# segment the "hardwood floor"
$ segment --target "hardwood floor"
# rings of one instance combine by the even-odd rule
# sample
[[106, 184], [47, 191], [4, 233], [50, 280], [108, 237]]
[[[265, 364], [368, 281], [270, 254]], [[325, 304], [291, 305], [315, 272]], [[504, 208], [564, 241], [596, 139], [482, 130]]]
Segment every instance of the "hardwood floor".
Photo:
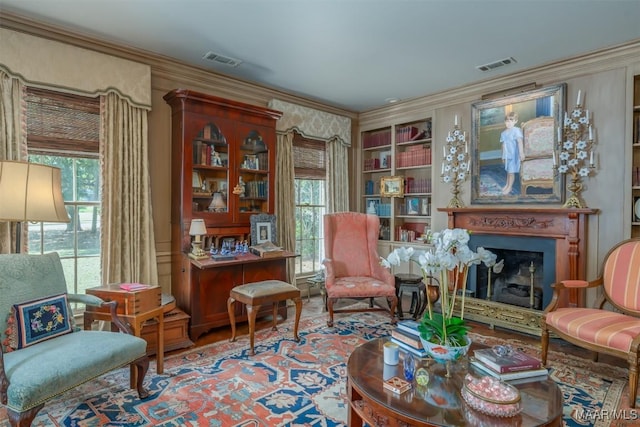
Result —
[[[505, 339], [511, 339], [516, 338], [522, 341], [535, 345], [540, 349], [540, 338], [536, 336], [526, 334], [501, 328], [490, 328], [488, 325], [476, 322], [469, 322], [473, 328], [474, 332], [484, 335], [490, 336], [494, 336]], [[590, 360], [591, 354], [588, 350], [575, 346], [560, 339], [551, 339], [550, 348], [555, 351], [559, 351], [568, 354]], [[229, 339], [231, 335], [230, 327], [221, 327], [210, 331], [198, 338], [195, 342], [195, 347], [203, 346], [220, 341]], [[322, 298], [320, 295], [312, 296], [308, 302], [303, 292], [303, 309], [306, 315], [312, 314], [323, 315]], [[626, 360], [602, 354], [598, 360], [615, 366], [628, 367]], [[256, 325], [256, 331], [266, 328], [270, 328], [272, 324], [271, 317], [257, 318]], [[245, 322], [237, 324], [237, 336], [248, 335], [248, 324]], [[295, 314], [295, 307], [291, 306], [288, 309], [288, 315], [291, 319]], [[409, 307], [410, 301], [403, 302], [404, 307]], [[169, 354], [175, 354], [184, 350], [177, 350]]]

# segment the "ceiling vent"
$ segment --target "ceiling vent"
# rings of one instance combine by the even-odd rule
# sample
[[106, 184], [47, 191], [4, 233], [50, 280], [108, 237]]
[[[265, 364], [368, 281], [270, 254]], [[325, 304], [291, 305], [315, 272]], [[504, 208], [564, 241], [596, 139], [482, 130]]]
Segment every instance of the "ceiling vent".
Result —
[[518, 62], [512, 57], [502, 59], [494, 62], [478, 66], [476, 66], [477, 69], [484, 72], [488, 71], [507, 65]]
[[202, 57], [207, 60], [216, 62], [232, 67], [236, 67], [242, 63], [243, 61], [209, 51]]

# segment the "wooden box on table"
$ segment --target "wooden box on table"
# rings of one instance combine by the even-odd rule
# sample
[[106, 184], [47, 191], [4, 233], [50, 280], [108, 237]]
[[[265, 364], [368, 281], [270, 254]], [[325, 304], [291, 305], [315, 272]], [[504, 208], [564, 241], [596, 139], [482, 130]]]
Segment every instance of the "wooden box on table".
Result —
[[[87, 289], [85, 293], [96, 296], [106, 301], [110, 301], [114, 300], [118, 302], [117, 309], [117, 314], [132, 316], [153, 310], [161, 305], [161, 287], [157, 286], [150, 286], [146, 288], [130, 291], [121, 288], [119, 283], [109, 285], [91, 288]], [[108, 313], [109, 311], [108, 307], [92, 307], [92, 311]]]

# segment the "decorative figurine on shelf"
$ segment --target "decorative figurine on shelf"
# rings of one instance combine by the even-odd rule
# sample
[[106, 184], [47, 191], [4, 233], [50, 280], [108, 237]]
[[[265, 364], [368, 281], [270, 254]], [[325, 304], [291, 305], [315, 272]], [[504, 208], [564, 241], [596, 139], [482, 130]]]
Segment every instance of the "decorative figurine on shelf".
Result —
[[245, 184], [242, 177], [240, 175], [238, 185], [234, 187], [233, 194], [239, 195], [239, 197], [244, 197], [245, 195]]
[[376, 215], [377, 213], [376, 207], [374, 201], [370, 201], [366, 213], [369, 214]]
[[213, 149], [211, 153], [211, 157], [210, 162], [212, 166], [222, 166], [222, 162], [219, 153], [214, 150], [216, 149]]

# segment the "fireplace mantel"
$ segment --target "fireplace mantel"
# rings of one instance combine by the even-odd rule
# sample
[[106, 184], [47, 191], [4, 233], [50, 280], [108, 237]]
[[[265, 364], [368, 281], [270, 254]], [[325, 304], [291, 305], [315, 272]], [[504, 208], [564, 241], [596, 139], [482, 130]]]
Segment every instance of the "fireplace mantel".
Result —
[[[448, 213], [448, 228], [464, 228], [475, 234], [544, 237], [555, 239], [556, 245], [556, 281], [571, 279], [585, 279], [588, 242], [587, 230], [588, 216], [598, 214], [598, 209], [552, 208], [475, 207], [441, 208], [437, 210]], [[585, 293], [574, 288], [560, 303], [565, 306], [585, 306]], [[522, 315], [530, 323], [537, 323], [541, 317], [542, 312], [528, 309], [519, 310], [509, 307], [504, 309], [512, 317], [515, 310], [516, 316]], [[532, 329], [525, 331], [536, 333], [539, 325], [530, 325]], [[480, 299], [482, 305], [489, 303]], [[491, 305], [500, 304], [491, 301]], [[485, 320], [489, 323], [501, 323]], [[497, 311], [492, 306], [490, 311]]]

